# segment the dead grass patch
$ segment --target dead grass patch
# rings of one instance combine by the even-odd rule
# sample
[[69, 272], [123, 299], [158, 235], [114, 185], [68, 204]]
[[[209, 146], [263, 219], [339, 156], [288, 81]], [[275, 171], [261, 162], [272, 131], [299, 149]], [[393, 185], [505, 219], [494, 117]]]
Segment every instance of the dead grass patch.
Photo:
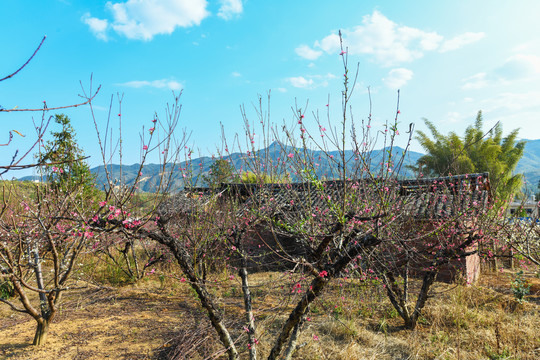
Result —
[[[520, 304], [514, 298], [510, 288], [511, 272], [486, 274], [477, 286], [452, 285], [437, 283], [434, 288], [436, 296], [429, 301], [415, 330], [404, 330], [401, 321], [377, 284], [366, 284], [351, 280], [336, 280], [312, 306], [298, 341], [299, 347], [294, 359], [501, 359], [507, 356], [513, 359], [540, 359], [540, 305], [536, 299], [539, 294], [531, 292], [526, 303]], [[38, 349], [30, 345], [35, 329], [33, 320], [0, 307], [0, 358], [5, 359], [174, 359], [203, 359], [218, 355], [221, 348], [216, 336], [189, 285], [171, 277], [161, 278], [157, 274], [136, 284], [122, 287], [93, 287], [66, 294], [62, 310], [51, 326], [48, 344]], [[255, 273], [249, 278], [253, 285], [254, 307], [257, 318], [260, 359], [269, 353], [272, 341], [300, 295], [292, 293], [290, 285], [296, 281], [284, 273]], [[230, 280], [230, 274], [221, 274], [209, 281], [212, 291], [223, 299], [219, 305], [224, 309], [242, 358], [247, 358], [246, 340], [242, 329], [243, 319], [241, 287], [237, 279]], [[531, 272], [527, 278], [533, 287], [540, 282]]]

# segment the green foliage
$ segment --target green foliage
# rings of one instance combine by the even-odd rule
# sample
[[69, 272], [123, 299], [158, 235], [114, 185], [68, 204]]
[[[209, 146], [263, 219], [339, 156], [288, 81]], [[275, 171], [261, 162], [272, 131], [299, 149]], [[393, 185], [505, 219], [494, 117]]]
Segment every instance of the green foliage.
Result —
[[502, 351], [500, 351], [493, 349], [488, 345], [485, 346], [485, 351], [488, 358], [488, 359], [493, 360], [507, 360], [512, 358], [509, 349], [505, 347]]
[[255, 173], [248, 171], [241, 174], [240, 179], [242, 183], [258, 183], [257, 176]]
[[337, 306], [332, 310], [332, 314], [335, 320], [339, 320], [343, 316], [343, 312], [344, 312], [342, 307], [341, 306]]
[[73, 187], [81, 186], [84, 192], [91, 195], [95, 194], [96, 190], [94, 186], [95, 182], [95, 177], [91, 172], [87, 163], [83, 160], [84, 154], [77, 144], [75, 131], [71, 125], [70, 120], [66, 115], [58, 114], [55, 117], [55, 123], [61, 126], [61, 131], [57, 132], [51, 132], [53, 139], [46, 142], [43, 152], [38, 155], [39, 163], [44, 164], [40, 170], [50, 184], [54, 187], [61, 190], [73, 189]]
[[13, 283], [8, 279], [4, 279], [6, 280], [0, 280], [0, 299], [8, 299], [13, 296], [15, 295], [15, 291]]
[[[16, 201], [20, 197], [27, 199], [35, 200], [35, 192], [36, 186], [40, 185], [30, 181], [8, 180], [0, 180], [0, 190], [2, 191], [0, 195], [0, 200], [4, 202]], [[17, 196], [14, 195], [17, 194]]]
[[515, 297], [518, 302], [521, 303], [525, 301], [525, 296], [529, 294], [530, 290], [530, 286], [527, 282], [523, 277], [523, 272], [521, 269], [516, 275], [516, 276], [512, 282], [511, 285], [512, 290]]
[[228, 182], [232, 181], [234, 176], [233, 171], [234, 170], [231, 164], [226, 160], [222, 159], [218, 159], [211, 165], [208, 174], [202, 176], [202, 179], [205, 184], [212, 188], [216, 188], [220, 186], [221, 183]]
[[272, 176], [265, 173], [257, 173], [250, 171], [246, 171], [239, 175], [234, 173], [234, 168], [229, 161], [223, 159], [219, 159], [212, 164], [207, 174], [202, 176], [202, 179], [205, 184], [211, 188], [218, 188], [222, 183], [233, 182], [238, 182], [250, 184], [263, 183], [284, 183], [290, 181], [287, 174], [279, 177], [277, 176]]
[[489, 172], [491, 185], [499, 200], [506, 201], [522, 189], [522, 174], [512, 174], [524, 153], [525, 141], [517, 141], [518, 129], [513, 130], [509, 135], [503, 138], [500, 122], [485, 134], [483, 128], [483, 120], [481, 111], [479, 110], [474, 126], [468, 126], [462, 138], [453, 131], [446, 135], [439, 133], [433, 123], [426, 119], [424, 120], [431, 133], [432, 139], [426, 133], [419, 131], [416, 138], [427, 153], [418, 160], [416, 166], [412, 168], [429, 176], [442, 176], [452, 174], [459, 174]]
[[247, 171], [242, 173], [239, 180], [243, 183], [248, 183], [252, 184], [259, 183], [285, 183], [290, 181], [288, 174], [279, 177], [277, 176], [272, 176], [265, 173], [257, 174], [251, 171]]

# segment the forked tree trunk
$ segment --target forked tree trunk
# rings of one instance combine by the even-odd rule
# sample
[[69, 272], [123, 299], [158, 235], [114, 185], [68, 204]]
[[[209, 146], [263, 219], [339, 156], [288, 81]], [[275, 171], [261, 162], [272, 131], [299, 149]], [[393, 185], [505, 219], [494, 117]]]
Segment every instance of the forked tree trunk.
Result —
[[428, 297], [428, 293], [436, 278], [438, 271], [428, 271], [424, 276], [422, 284], [422, 287], [418, 296], [414, 311], [413, 312], [408, 323], [406, 323], [406, 327], [410, 329], [414, 329], [416, 327], [418, 319], [421, 314], [421, 311], [424, 307], [427, 301]]
[[404, 321], [406, 329], [413, 329], [416, 327], [419, 316], [427, 301], [429, 291], [434, 282], [437, 275], [438, 271], [434, 270], [435, 271], [429, 271], [425, 273], [422, 282], [422, 286], [418, 295], [414, 310], [410, 313], [407, 302], [408, 289], [401, 291], [397, 282], [394, 276], [391, 272], [387, 272], [383, 278], [385, 282], [387, 294], [392, 304]]
[[376, 246], [381, 242], [377, 238], [370, 234], [366, 235], [332, 264], [325, 266], [326, 276], [321, 275], [313, 279], [310, 285], [310, 289], [305, 294], [299, 301], [296, 306], [291, 312], [288, 319], [283, 326], [280, 333], [276, 339], [273, 347], [267, 359], [270, 360], [277, 360], [282, 351], [285, 344], [289, 339], [292, 331], [302, 319], [307, 309], [310, 305], [320, 294], [327, 284], [329, 279], [333, 278], [339, 275], [342, 270], [359, 254], [363, 251]]
[[33, 341], [33, 345], [38, 346], [44, 345], [46, 343], [48, 335], [49, 327], [49, 321], [47, 320], [41, 319], [41, 321], [38, 321], [37, 330], [36, 328], [35, 336]]
[[406, 328], [409, 328], [411, 321], [407, 302], [408, 296], [408, 286], [405, 286], [408, 282], [404, 282], [404, 289], [402, 292], [394, 276], [394, 275], [391, 271], [387, 271], [382, 277], [385, 284], [385, 288], [390, 301], [398, 313], [400, 317], [404, 320]]
[[185, 247], [174, 238], [167, 233], [165, 229], [161, 229], [161, 234], [149, 231], [141, 230], [141, 234], [146, 236], [168, 247], [175, 257], [182, 270], [190, 282], [190, 286], [195, 290], [199, 298], [201, 305], [206, 311], [213, 327], [216, 331], [228, 355], [228, 360], [234, 360], [238, 359], [238, 353], [234, 342], [223, 321], [223, 313], [215, 303], [212, 295], [207, 290], [203, 281], [196, 274], [191, 264], [189, 254]]

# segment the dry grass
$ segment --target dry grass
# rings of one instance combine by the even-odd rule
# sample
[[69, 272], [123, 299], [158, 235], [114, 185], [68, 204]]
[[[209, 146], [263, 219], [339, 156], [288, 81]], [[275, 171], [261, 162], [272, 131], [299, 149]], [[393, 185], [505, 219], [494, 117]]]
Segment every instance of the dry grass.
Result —
[[[540, 359], [540, 280], [531, 273], [527, 278], [532, 285], [528, 302], [520, 304], [515, 300], [509, 287], [513, 272], [486, 274], [478, 285], [469, 287], [444, 284], [437, 284], [435, 290], [438, 294], [428, 302], [418, 327], [414, 330], [403, 330], [401, 321], [380, 289], [376, 285], [366, 286], [350, 280], [334, 283], [324, 296], [313, 305], [298, 342], [300, 346], [294, 357], [300, 359]], [[61, 313], [52, 324], [48, 344], [40, 349], [30, 346], [36, 324], [27, 317], [9, 312], [5, 306], [0, 306], [0, 359], [164, 359], [167, 355], [176, 355], [177, 359], [203, 359], [219, 352], [220, 348], [215, 336], [188, 285], [171, 278], [164, 280], [157, 273], [137, 285], [101, 288], [93, 287], [67, 294]], [[298, 296], [291, 293], [289, 283], [297, 281], [281, 273], [262, 273], [251, 275], [260, 341], [259, 352], [262, 359], [270, 350], [271, 342]], [[223, 299], [221, 303], [238, 343], [243, 358], [247, 356], [242, 327], [243, 323], [241, 289], [237, 280], [227, 281], [229, 274], [220, 274], [211, 290]]]
[[51, 326], [48, 342], [44, 347], [34, 348], [31, 344], [35, 329], [35, 322], [28, 317], [2, 312], [2, 327], [0, 331], [0, 358], [13, 359], [101, 359], [105, 358], [126, 359], [151, 359], [156, 349], [169, 339], [185, 314], [179, 307], [180, 299], [172, 294], [166, 294], [142, 288], [126, 287], [119, 289], [106, 288], [102, 289], [92, 288], [69, 295], [60, 313]]

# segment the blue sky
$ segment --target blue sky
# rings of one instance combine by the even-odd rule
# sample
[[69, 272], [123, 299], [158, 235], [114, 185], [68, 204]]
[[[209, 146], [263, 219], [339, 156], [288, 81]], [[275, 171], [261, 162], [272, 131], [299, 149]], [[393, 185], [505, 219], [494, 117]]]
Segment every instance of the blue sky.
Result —
[[[42, 48], [29, 65], [16, 76], [0, 83], [0, 105], [5, 108], [39, 108], [46, 100], [48, 108], [80, 102], [81, 83], [87, 88], [91, 74], [94, 88], [100, 84], [102, 89], [94, 101], [94, 110], [100, 129], [105, 129], [111, 96], [123, 93], [122, 114], [125, 164], [136, 163], [140, 160], [142, 126], [148, 128], [155, 112], [163, 119], [167, 103], [172, 101], [172, 91], [182, 91], [180, 126], [191, 133], [190, 146], [205, 155], [215, 152], [220, 143], [220, 122], [229, 137], [244, 130], [240, 107], [244, 103], [249, 119], [256, 120], [252, 104], [271, 90], [271, 119], [278, 123], [295, 123], [291, 107], [297, 102], [302, 108], [309, 98], [305, 123], [314, 126], [313, 112], [318, 110], [324, 113], [329, 102], [331, 124], [339, 124], [341, 85], [343, 70], [336, 39], [337, 30], [342, 30], [351, 68], [359, 64], [359, 76], [352, 103], [355, 120], [364, 119], [369, 113], [367, 87], [372, 91], [374, 128], [378, 129], [395, 115], [397, 89], [400, 89], [400, 129], [403, 134], [412, 121], [418, 130], [426, 130], [421, 118], [430, 118], [443, 132], [456, 131], [460, 134], [473, 122], [478, 110], [483, 110], [486, 128], [501, 120], [505, 133], [519, 127], [521, 138], [540, 139], [540, 21], [540, 2], [536, 1], [356, 1], [297, 0], [293, 1], [217, 0], [118, 0], [114, 1], [34, 0], [0, 0], [0, 26], [2, 45], [0, 60], [0, 78], [16, 70], [31, 55], [43, 36], [48, 35]], [[15, 151], [27, 148], [34, 134], [32, 122], [41, 119], [41, 113], [1, 112], [0, 133], [7, 140], [9, 130], [15, 129], [27, 137], [15, 136], [9, 147], [2, 147], [1, 164], [7, 164]], [[63, 111], [72, 118], [81, 145], [93, 167], [102, 163], [90, 110], [82, 107]], [[118, 102], [113, 100], [112, 122], [118, 121]], [[413, 143], [413, 150], [421, 150], [418, 144]]]

